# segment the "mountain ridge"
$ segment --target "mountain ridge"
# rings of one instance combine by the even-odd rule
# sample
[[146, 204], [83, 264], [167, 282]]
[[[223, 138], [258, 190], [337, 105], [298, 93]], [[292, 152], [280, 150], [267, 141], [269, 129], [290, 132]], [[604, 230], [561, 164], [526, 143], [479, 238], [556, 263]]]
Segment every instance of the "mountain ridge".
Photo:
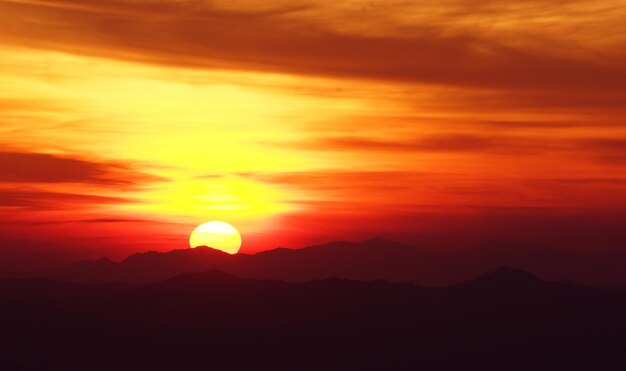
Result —
[[517, 241], [491, 240], [464, 250], [451, 252], [440, 252], [400, 243], [382, 238], [374, 238], [360, 242], [338, 241], [297, 249], [278, 248], [253, 254], [238, 254], [232, 255], [207, 247], [200, 247], [193, 249], [177, 249], [162, 253], [154, 251], [134, 254], [118, 262], [102, 259], [94, 261], [83, 261], [40, 273], [38, 277], [63, 279], [71, 281], [118, 281], [136, 283], [156, 282], [184, 273], [199, 272], [214, 269], [241, 277], [299, 282], [332, 277], [360, 280], [372, 280], [381, 279], [393, 282], [411, 282], [424, 286], [443, 286], [461, 282], [503, 266], [524, 270], [545, 279], [561, 281], [574, 281], [585, 284], [626, 287], [626, 252], [604, 255], [587, 255], [548, 248]]

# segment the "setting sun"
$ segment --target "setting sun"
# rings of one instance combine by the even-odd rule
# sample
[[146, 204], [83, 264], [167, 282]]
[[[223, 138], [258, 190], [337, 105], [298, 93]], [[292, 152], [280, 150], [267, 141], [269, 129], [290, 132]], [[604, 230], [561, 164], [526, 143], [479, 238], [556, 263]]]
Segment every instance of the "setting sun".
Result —
[[239, 250], [241, 246], [241, 236], [237, 229], [231, 225], [227, 223], [219, 221], [209, 221], [211, 222], [204, 223], [195, 228], [191, 234], [189, 243], [191, 248], [195, 248], [199, 246], [206, 246], [232, 254], [236, 254]]

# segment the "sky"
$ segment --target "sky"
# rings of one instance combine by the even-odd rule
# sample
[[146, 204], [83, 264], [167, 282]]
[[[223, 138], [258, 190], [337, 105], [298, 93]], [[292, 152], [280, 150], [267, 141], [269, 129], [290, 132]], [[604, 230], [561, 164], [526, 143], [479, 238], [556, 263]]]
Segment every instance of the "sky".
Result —
[[281, 246], [297, 248], [333, 240], [357, 240], [379, 236], [439, 249], [459, 248], [493, 238], [509, 238], [574, 250], [601, 251], [623, 248], [626, 241], [626, 4], [621, 0], [540, 1], [530, 0], [356, 1], [160, 0], [0, 0], [0, 258], [7, 268], [102, 256], [120, 258], [137, 251], [187, 248], [189, 233], [202, 221], [224, 220], [239, 228], [244, 240], [240, 252], [251, 253]]

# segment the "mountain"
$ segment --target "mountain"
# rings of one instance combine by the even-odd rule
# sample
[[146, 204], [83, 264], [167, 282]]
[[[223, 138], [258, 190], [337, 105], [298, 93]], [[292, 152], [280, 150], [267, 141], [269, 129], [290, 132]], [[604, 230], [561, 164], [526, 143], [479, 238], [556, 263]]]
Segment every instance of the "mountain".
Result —
[[279, 248], [254, 254], [243, 254], [231, 255], [209, 248], [175, 250], [166, 253], [148, 252], [133, 255], [118, 263], [106, 259], [80, 262], [40, 274], [40, 277], [82, 282], [91, 281], [118, 281], [139, 283], [156, 282], [184, 273], [198, 272], [215, 269], [239, 276], [260, 279], [274, 279], [292, 282], [297, 282], [334, 277], [356, 280], [369, 280], [382, 279], [394, 282], [411, 282], [427, 286], [440, 286], [461, 282], [493, 270], [499, 266], [509, 266], [528, 271], [543, 278], [553, 280], [570, 280], [588, 284], [626, 287], [626, 253], [600, 255], [575, 253], [518, 242], [503, 240], [493, 240], [466, 250], [454, 252], [437, 252], [378, 238], [359, 243], [347, 242], [336, 242], [300, 249]]
[[450, 287], [430, 288], [379, 281], [362, 282], [335, 278], [298, 283], [240, 278], [216, 271], [180, 275], [164, 281], [140, 285], [111, 285], [104, 289], [97, 283], [68, 283], [46, 280], [0, 280], [0, 354], [4, 370], [173, 370], [248, 370], [252, 369], [291, 370], [500, 370], [623, 370], [626, 365], [626, 292], [591, 288], [543, 281], [525, 272], [509, 268], [502, 268], [485, 275]]

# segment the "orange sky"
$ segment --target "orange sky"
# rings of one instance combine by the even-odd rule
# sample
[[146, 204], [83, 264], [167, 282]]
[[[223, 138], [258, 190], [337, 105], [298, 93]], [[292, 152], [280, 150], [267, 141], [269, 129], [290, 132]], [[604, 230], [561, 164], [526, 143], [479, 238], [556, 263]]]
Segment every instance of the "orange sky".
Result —
[[53, 0], [0, 0], [0, 240], [4, 256], [87, 257], [106, 255], [117, 258], [135, 251], [182, 248], [195, 225], [208, 220], [225, 220], [237, 226], [244, 236], [243, 253], [281, 246], [297, 247], [337, 239], [359, 239], [379, 235], [441, 248], [466, 245], [491, 237], [517, 238], [565, 247], [594, 249], [623, 247], [626, 212], [626, 5], [621, 1], [363, 1]]

